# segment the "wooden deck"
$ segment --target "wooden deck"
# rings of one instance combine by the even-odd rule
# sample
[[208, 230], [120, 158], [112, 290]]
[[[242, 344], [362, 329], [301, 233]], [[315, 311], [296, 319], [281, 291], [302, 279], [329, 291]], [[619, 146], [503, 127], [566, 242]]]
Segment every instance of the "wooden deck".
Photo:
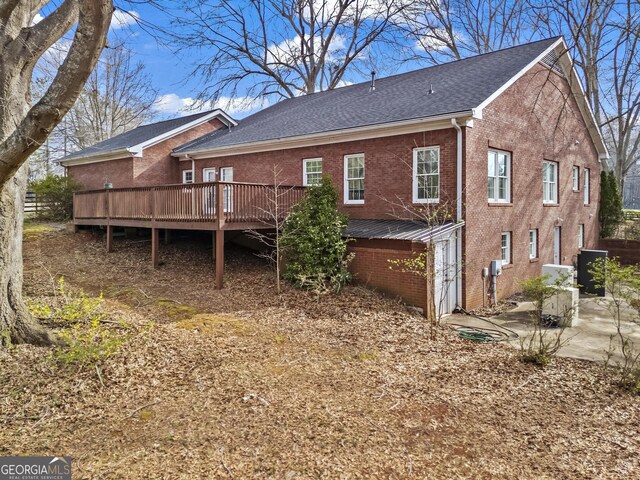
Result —
[[90, 225], [107, 227], [107, 251], [113, 251], [113, 227], [135, 227], [152, 229], [152, 261], [154, 266], [158, 266], [159, 230], [185, 230], [210, 230], [214, 232], [214, 256], [216, 267], [216, 288], [222, 288], [224, 253], [224, 231], [229, 230], [252, 230], [273, 228], [276, 203], [279, 216], [285, 216], [301, 199], [304, 193], [304, 186], [279, 186], [230, 182], [213, 182], [209, 183], [182, 184], [147, 187], [107, 189], [76, 192], [73, 200], [75, 225]]

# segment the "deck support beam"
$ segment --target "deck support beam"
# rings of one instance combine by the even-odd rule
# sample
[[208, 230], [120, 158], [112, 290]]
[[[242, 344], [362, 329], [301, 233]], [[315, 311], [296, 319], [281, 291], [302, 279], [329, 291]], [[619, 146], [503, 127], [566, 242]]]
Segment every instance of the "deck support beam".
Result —
[[219, 230], [215, 232], [215, 246], [214, 251], [215, 273], [216, 277], [215, 284], [215, 288], [219, 290], [223, 288], [224, 264], [224, 230]]
[[159, 228], [151, 228], [152, 246], [152, 266], [155, 268], [159, 265]]
[[106, 228], [106, 249], [107, 253], [109, 253], [113, 252], [113, 226], [111, 225], [107, 225]]

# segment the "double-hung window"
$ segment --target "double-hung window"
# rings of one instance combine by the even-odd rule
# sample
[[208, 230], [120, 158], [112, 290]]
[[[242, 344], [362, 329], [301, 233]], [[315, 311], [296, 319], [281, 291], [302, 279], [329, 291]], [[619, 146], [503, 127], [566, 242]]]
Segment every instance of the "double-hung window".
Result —
[[578, 239], [577, 237], [578, 248], [580, 249], [584, 248], [584, 224], [579, 224], [578, 227]]
[[511, 263], [511, 232], [502, 232], [501, 237], [501, 253], [502, 265], [506, 265]]
[[511, 175], [511, 162], [510, 153], [493, 149], [488, 151], [488, 201], [494, 203], [509, 203], [511, 200], [510, 183]]
[[580, 170], [578, 166], [573, 166], [572, 177], [572, 188], [574, 192], [580, 191], [579, 190], [580, 181], [579, 178], [579, 170]]
[[538, 257], [538, 249], [537, 240], [538, 234], [537, 229], [533, 229], [529, 230], [529, 257], [530, 259], [534, 259]]
[[558, 179], [557, 175], [558, 169], [558, 165], [556, 162], [548, 161], [543, 161], [543, 203], [550, 204], [558, 204]]
[[439, 202], [440, 162], [439, 147], [429, 147], [415, 148], [413, 151], [413, 203], [435, 203]]
[[364, 185], [365, 177], [365, 159], [364, 154], [358, 154], [354, 155], [346, 155], [344, 159], [344, 204], [364, 204], [364, 199], [365, 189]]
[[583, 179], [584, 184], [583, 191], [583, 201], [584, 205], [589, 205], [590, 201], [590, 169], [586, 168], [585, 168], [583, 173], [584, 181]]
[[303, 159], [303, 186], [312, 186], [321, 184], [322, 174], [322, 158], [312, 158], [308, 159]]

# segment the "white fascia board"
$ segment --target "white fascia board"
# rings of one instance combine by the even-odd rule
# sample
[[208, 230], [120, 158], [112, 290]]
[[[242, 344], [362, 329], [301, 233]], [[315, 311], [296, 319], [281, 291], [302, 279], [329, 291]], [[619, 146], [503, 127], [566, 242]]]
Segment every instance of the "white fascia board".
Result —
[[227, 146], [210, 149], [194, 150], [171, 154], [175, 157], [184, 160], [221, 157], [235, 155], [322, 145], [329, 143], [345, 142], [393, 136], [426, 131], [452, 128], [451, 118], [464, 119], [471, 119], [473, 111], [464, 111], [443, 115], [368, 126], [355, 128], [290, 137]]
[[66, 167], [71, 166], [88, 164], [101, 162], [142, 156], [142, 151], [131, 148], [125, 148], [118, 150], [71, 159], [58, 161], [59, 164]]
[[220, 109], [216, 109], [208, 114], [194, 120], [175, 129], [153, 138], [137, 145], [132, 148], [138, 148], [141, 150], [152, 146], [197, 126], [217, 117], [221, 117], [220, 119], [226, 126], [236, 126], [237, 122]]
[[538, 63], [549, 53], [559, 45], [564, 43], [563, 39], [561, 37], [546, 49], [516, 74], [512, 77], [497, 90], [474, 109], [475, 118], [482, 119], [482, 110], [498, 97], [506, 90]]

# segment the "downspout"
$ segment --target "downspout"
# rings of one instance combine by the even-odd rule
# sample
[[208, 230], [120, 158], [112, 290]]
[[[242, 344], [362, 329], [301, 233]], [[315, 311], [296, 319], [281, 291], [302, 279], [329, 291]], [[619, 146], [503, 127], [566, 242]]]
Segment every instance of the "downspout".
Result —
[[[463, 184], [462, 177], [462, 158], [463, 152], [462, 147], [463, 143], [462, 134], [462, 129], [454, 117], [451, 121], [452, 126], [456, 129], [457, 135], [456, 162], [456, 222], [459, 223], [462, 221], [462, 188]], [[457, 268], [456, 277], [456, 306], [460, 309], [462, 301], [462, 282], [460, 265], [462, 261], [462, 237], [460, 228], [457, 236], [456, 245]]]

